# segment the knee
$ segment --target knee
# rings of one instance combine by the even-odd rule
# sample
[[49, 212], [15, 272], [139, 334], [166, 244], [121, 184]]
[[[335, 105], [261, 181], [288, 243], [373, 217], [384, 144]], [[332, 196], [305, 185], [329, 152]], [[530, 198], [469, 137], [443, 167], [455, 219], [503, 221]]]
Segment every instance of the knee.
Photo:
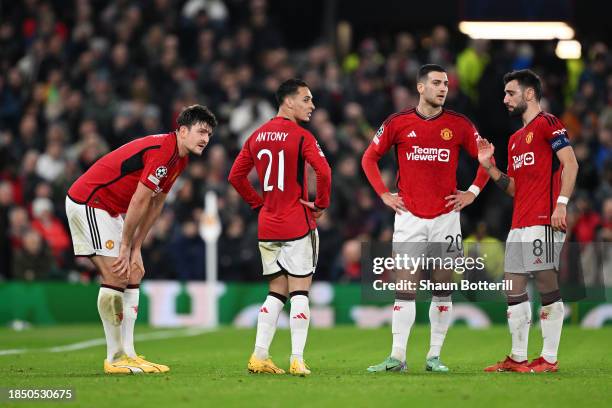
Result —
[[559, 289], [544, 293], [540, 294], [541, 298], [541, 302], [542, 306], [547, 306], [558, 302], [562, 300], [561, 294]]
[[526, 291], [522, 293], [518, 293], [515, 291], [507, 291], [506, 294], [508, 306], [514, 306], [514, 305], [529, 301], [529, 297], [527, 292]]
[[136, 284], [140, 283], [143, 278], [145, 274], [145, 272], [141, 267], [137, 266], [133, 266], [130, 270], [129, 283], [133, 283]]
[[116, 287], [124, 288], [128, 285], [129, 281], [129, 277], [119, 276], [109, 271], [104, 271], [106, 272], [102, 274], [102, 283]]
[[119, 287], [124, 288], [128, 285], [129, 281], [129, 277], [124, 277], [112, 276], [112, 277], [105, 279], [105, 283], [107, 283], [111, 285]]

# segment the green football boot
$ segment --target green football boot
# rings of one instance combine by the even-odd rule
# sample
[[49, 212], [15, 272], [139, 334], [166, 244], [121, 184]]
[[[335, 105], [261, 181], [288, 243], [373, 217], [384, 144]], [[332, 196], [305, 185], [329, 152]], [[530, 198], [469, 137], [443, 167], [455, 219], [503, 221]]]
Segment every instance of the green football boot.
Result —
[[426, 365], [425, 367], [426, 371], [435, 372], [448, 372], [449, 368], [443, 364], [438, 356], [433, 357], [429, 358], [426, 361]]
[[367, 368], [367, 371], [372, 373], [377, 372], [394, 371], [398, 372], [402, 372], [406, 371], [406, 363], [399, 360], [393, 357], [389, 356], [383, 362], [376, 365], [373, 365]]

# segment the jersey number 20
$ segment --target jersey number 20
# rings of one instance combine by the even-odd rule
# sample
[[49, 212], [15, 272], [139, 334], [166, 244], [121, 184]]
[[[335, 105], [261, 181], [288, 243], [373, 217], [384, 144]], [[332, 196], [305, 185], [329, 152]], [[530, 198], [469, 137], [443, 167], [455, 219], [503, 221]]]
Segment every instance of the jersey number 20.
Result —
[[[273, 191], [273, 186], [268, 184], [273, 163], [273, 155], [271, 151], [267, 149], [263, 149], [258, 152], [257, 157], [260, 161], [263, 155], [265, 155], [269, 157], [268, 165], [265, 172], [263, 186], [265, 191]], [[282, 191], [284, 191], [284, 151], [282, 150], [278, 152], [278, 173], [277, 188]]]

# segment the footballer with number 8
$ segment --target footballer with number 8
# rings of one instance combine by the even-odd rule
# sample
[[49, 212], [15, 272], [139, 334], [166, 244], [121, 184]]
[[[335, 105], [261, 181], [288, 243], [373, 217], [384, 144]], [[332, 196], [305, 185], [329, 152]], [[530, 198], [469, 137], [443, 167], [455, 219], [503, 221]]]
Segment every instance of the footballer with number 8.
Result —
[[[511, 354], [503, 361], [485, 368], [486, 372], [512, 371], [517, 372], [554, 372], [558, 370], [557, 354], [564, 317], [564, 309], [557, 278], [560, 252], [565, 239], [566, 221], [566, 206], [573, 190], [578, 170], [578, 164], [563, 124], [554, 116], [541, 110], [540, 103], [542, 88], [541, 79], [531, 70], [521, 70], [508, 73], [504, 76], [505, 90], [504, 103], [511, 116], [522, 117], [523, 126], [510, 137], [508, 144], [508, 174], [504, 174], [491, 161], [495, 147], [484, 138], [479, 141], [479, 161], [500, 188], [514, 198], [512, 225], [506, 242], [505, 267], [505, 279], [512, 282], [511, 289], [507, 293], [507, 317], [512, 340]], [[530, 275], [535, 276], [536, 286], [541, 296], [542, 307], [540, 315], [543, 343], [541, 355], [529, 363], [527, 359], [528, 340], [532, 314], [526, 286]]]
[[[414, 259], [426, 255], [433, 258], [456, 258], [462, 256], [462, 240], [459, 211], [471, 204], [489, 179], [485, 170], [479, 166], [474, 182], [466, 192], [456, 190], [456, 174], [460, 149], [464, 150], [476, 160], [478, 132], [469, 119], [462, 115], [442, 108], [448, 92], [448, 78], [445, 70], [441, 66], [429, 64], [420, 67], [417, 78], [417, 89], [420, 95], [418, 106], [392, 115], [383, 123], [363, 156], [362, 166], [370, 183], [386, 205], [396, 212], [393, 239], [393, 253], [409, 256]], [[411, 328], [415, 321], [416, 305], [416, 290], [396, 290], [392, 316], [392, 331], [393, 341], [391, 355], [381, 363], [369, 367], [368, 372], [404, 371], [406, 367], [406, 349]], [[426, 358], [425, 370], [435, 372], [448, 372], [448, 368], [440, 359], [441, 349], [452, 318], [451, 290], [433, 290], [429, 313], [431, 327], [430, 348]], [[383, 182], [377, 163], [392, 147], [396, 147], [396, 156], [398, 164], [397, 195], [391, 194]], [[415, 284], [420, 280], [420, 270], [395, 268], [396, 282], [406, 281]], [[452, 269], [439, 268], [431, 271], [433, 283], [452, 283]]]
[[134, 326], [137, 318], [139, 298], [139, 286], [145, 272], [141, 252], [142, 243], [153, 224], [161, 212], [166, 196], [176, 179], [187, 165], [189, 152], [201, 156], [217, 123], [215, 116], [207, 107], [194, 105], [184, 109], [177, 118], [178, 130], [165, 134], [152, 135], [136, 139], [107, 154], [94, 163], [69, 189], [66, 200], [66, 212], [72, 237], [75, 256], [89, 256], [102, 277], [97, 305], [104, 329], [107, 347], [107, 356], [104, 362], [104, 371], [110, 374], [153, 373], [170, 371], [167, 366], [147, 361], [134, 350]]
[[[288, 296], [290, 300], [290, 327], [292, 348], [289, 372], [294, 375], [305, 376], [311, 372], [303, 358], [310, 317], [308, 294], [317, 262], [318, 252], [318, 236], [315, 219], [330, 205], [331, 170], [314, 136], [297, 123], [308, 122], [314, 109], [312, 95], [306, 83], [298, 79], [289, 79], [280, 85], [275, 95], [279, 106], [278, 115], [260, 127], [248, 138], [233, 165], [228, 180], [243, 198], [258, 214], [258, 237], [264, 276], [269, 280], [269, 293], [259, 312], [255, 347], [248, 363], [249, 373], [260, 373], [283, 374], [284, 370], [276, 366], [269, 356], [269, 348], [275, 333], [277, 322]], [[314, 202], [308, 201], [308, 190], [306, 181], [306, 162], [312, 167], [316, 174], [316, 198]], [[263, 197], [253, 188], [247, 177], [254, 166], [263, 189]]]

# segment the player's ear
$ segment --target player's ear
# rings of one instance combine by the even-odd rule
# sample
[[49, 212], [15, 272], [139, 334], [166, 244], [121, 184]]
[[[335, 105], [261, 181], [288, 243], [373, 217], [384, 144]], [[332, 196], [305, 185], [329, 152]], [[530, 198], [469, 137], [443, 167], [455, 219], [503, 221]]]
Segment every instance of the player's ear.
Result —
[[293, 95], [288, 95], [287, 97], [286, 95], [284, 102], [289, 109], [293, 109], [294, 105], [294, 102]]
[[417, 90], [421, 95], [424, 91], [425, 85], [424, 83], [419, 81], [418, 83], [417, 81]]

